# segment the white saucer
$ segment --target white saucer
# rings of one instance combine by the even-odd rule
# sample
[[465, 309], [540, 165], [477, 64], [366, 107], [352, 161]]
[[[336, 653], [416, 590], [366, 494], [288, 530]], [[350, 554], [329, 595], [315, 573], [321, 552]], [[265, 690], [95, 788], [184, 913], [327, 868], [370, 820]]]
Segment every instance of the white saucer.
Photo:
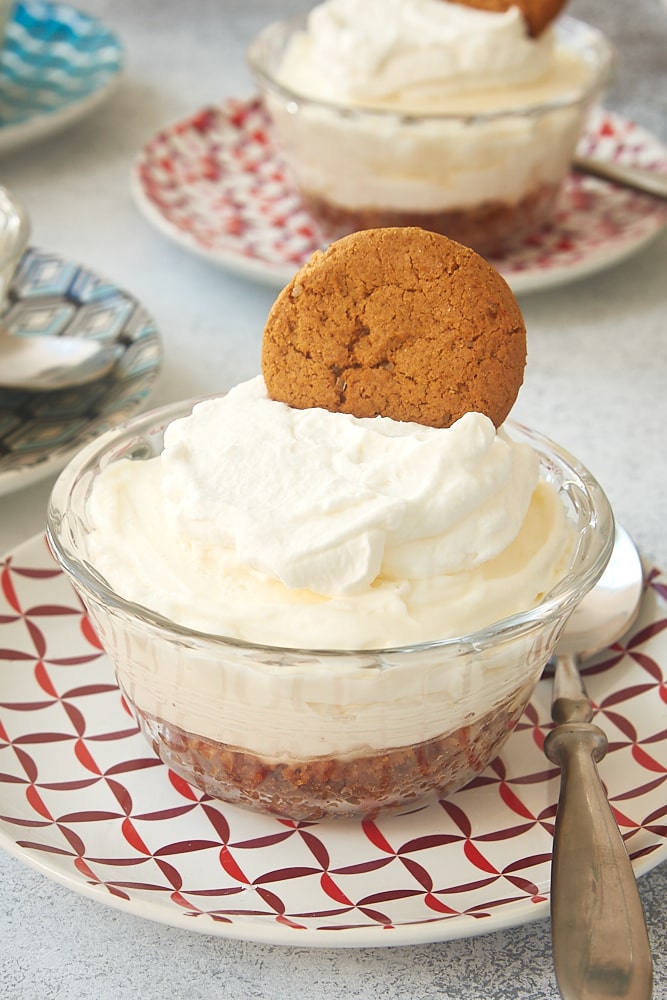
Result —
[[[218, 107], [205, 108], [190, 117], [166, 127], [147, 142], [134, 163], [130, 187], [140, 210], [157, 229], [181, 246], [232, 272], [280, 288], [321, 243], [315, 228], [268, 137], [266, 116], [258, 100], [249, 101], [231, 100]], [[551, 287], [592, 274], [619, 262], [639, 250], [667, 225], [667, 203], [599, 179], [573, 173], [567, 180], [552, 227], [503, 258], [492, 261], [517, 294]], [[617, 115], [599, 112], [580, 144], [581, 153], [650, 167], [667, 172], [667, 149], [646, 131]]]
[[47, 0], [23, 0], [16, 4], [5, 32], [4, 44], [0, 48], [0, 153], [34, 141], [65, 127], [92, 111], [108, 96], [120, 77], [124, 59], [122, 46], [114, 34], [100, 21], [64, 3], [52, 3]]
[[[541, 749], [549, 724], [550, 681], [543, 681], [501, 755], [470, 786], [438, 804], [371, 821], [292, 822], [222, 804], [195, 790], [160, 763], [138, 730], [114, 681], [113, 671], [70, 585], [55, 564], [42, 535], [8, 553], [0, 569], [0, 845], [44, 875], [81, 894], [132, 914], [209, 935], [296, 946], [349, 947], [403, 945], [475, 936], [548, 916], [551, 848], [560, 777]], [[667, 788], [667, 722], [664, 693], [667, 664], [667, 577], [651, 568], [640, 616], [629, 637], [600, 655], [586, 673], [588, 689], [598, 708], [595, 721], [608, 733], [609, 751], [599, 769], [637, 874], [645, 873], [667, 857], [664, 817]]]
[[152, 320], [133, 296], [79, 265], [36, 249], [29, 249], [23, 256], [12, 282], [2, 322], [10, 333], [34, 336], [45, 335], [69, 335], [79, 337], [93, 337], [123, 346], [123, 354], [107, 376], [86, 386], [46, 393], [38, 393], [0, 388], [0, 495], [28, 485], [60, 470], [72, 454], [90, 439], [126, 419], [145, 405], [158, 375], [162, 357], [161, 342]]

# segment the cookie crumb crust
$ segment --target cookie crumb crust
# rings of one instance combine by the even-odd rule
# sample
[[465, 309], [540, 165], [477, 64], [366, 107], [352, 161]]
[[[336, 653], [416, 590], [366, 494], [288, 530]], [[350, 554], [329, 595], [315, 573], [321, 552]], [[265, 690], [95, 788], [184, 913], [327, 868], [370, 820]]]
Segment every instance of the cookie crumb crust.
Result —
[[299, 821], [307, 821], [363, 815], [369, 816], [406, 807], [413, 803], [446, 796], [469, 783], [485, 766], [485, 762], [499, 752], [522, 714], [526, 695], [523, 688], [507, 696], [489, 712], [454, 731], [413, 745], [341, 758], [335, 756], [306, 760], [267, 761], [257, 755], [209, 738], [192, 734], [177, 726], [134, 708], [135, 713], [144, 733], [163, 762], [191, 784], [217, 799], [265, 811]]

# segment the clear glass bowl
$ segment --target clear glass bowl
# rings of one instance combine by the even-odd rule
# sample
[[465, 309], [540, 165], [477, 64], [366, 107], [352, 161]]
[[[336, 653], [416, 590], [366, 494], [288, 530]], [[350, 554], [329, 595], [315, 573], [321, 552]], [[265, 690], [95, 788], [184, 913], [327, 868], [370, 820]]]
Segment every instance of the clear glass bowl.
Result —
[[277, 73], [290, 38], [305, 26], [305, 15], [268, 25], [248, 48], [248, 61], [272, 124], [273, 135], [307, 207], [325, 237], [331, 240], [361, 229], [402, 225], [419, 226], [448, 236], [486, 256], [498, 256], [545, 225], [551, 217], [591, 106], [609, 83], [614, 50], [601, 32], [573, 18], [561, 18], [554, 27], [562, 45], [591, 69], [588, 82], [562, 99], [481, 114], [422, 114], [326, 103], [287, 89], [278, 82]]
[[30, 224], [28, 214], [23, 206], [7, 188], [0, 187], [0, 309], [4, 308], [11, 283], [19, 263], [28, 243], [30, 231]]
[[375, 813], [446, 795], [468, 783], [496, 756], [524, 710], [568, 616], [601, 575], [611, 552], [614, 531], [611, 507], [597, 482], [577, 461], [546, 439], [518, 425], [505, 424], [511, 436], [530, 443], [540, 456], [541, 475], [556, 486], [577, 533], [576, 543], [565, 578], [535, 607], [466, 636], [401, 648], [345, 651], [270, 647], [188, 630], [114, 592], [90, 563], [86, 549], [90, 493], [101, 470], [125, 457], [140, 462], [161, 453], [165, 425], [190, 412], [192, 403], [181, 403], [145, 414], [101, 436], [72, 459], [55, 484], [48, 508], [47, 531], [51, 549], [82, 599], [104, 647], [114, 665], [118, 683], [154, 751], [174, 771], [213, 797], [301, 820]]

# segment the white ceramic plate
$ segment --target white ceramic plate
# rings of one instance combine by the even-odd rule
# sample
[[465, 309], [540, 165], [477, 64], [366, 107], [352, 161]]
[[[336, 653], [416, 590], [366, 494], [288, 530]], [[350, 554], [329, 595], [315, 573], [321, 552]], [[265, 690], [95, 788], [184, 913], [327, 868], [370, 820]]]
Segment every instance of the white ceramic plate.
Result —
[[121, 357], [107, 376], [85, 386], [45, 393], [38, 393], [0, 388], [0, 495], [28, 485], [60, 470], [72, 454], [93, 437], [125, 420], [145, 405], [157, 379], [162, 359], [161, 342], [153, 322], [139, 302], [132, 296], [86, 268], [49, 253], [30, 248], [24, 255], [12, 281], [2, 321], [10, 333], [29, 336], [60, 335], [97, 338], [108, 344], [117, 343], [124, 349]]
[[[231, 100], [218, 107], [205, 108], [190, 117], [166, 127], [147, 142], [135, 162], [131, 177], [131, 189], [139, 209], [158, 230], [185, 248], [230, 271], [281, 288], [320, 244], [315, 228], [268, 137], [266, 116], [258, 100]], [[622, 261], [648, 243], [667, 223], [667, 204], [649, 196], [616, 186], [606, 181], [573, 173], [567, 180], [552, 227], [503, 258], [492, 261], [517, 294], [552, 287], [585, 276]], [[667, 149], [646, 131], [617, 115], [598, 113], [580, 144], [580, 152], [667, 172]]]
[[[0, 561], [0, 845], [50, 878], [89, 898], [147, 918], [211, 935], [298, 946], [350, 947], [400, 945], [472, 936], [536, 920], [548, 914], [550, 855], [560, 776], [541, 751], [548, 727], [550, 683], [543, 681], [501, 756], [469, 786], [446, 801], [373, 821], [291, 822], [218, 803], [187, 785], [154, 757], [121, 697], [109, 663], [76, 596], [39, 535]], [[611, 746], [600, 770], [637, 874], [648, 871], [666, 857], [667, 725], [667, 577], [651, 568], [640, 616], [629, 638], [599, 656], [587, 673], [587, 684]]]
[[123, 49], [117, 37], [100, 21], [64, 3], [52, 3], [47, 0], [24, 0], [15, 4], [0, 50], [0, 153], [42, 138], [72, 123], [95, 109], [109, 94], [119, 79], [124, 63]]

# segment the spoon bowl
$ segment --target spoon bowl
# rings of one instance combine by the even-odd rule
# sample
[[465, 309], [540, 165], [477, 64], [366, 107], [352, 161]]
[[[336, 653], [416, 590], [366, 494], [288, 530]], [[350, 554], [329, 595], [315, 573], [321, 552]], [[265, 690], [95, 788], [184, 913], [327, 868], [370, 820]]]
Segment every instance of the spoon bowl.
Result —
[[22, 390], [39, 391], [52, 391], [86, 384], [101, 378], [111, 370], [123, 353], [123, 345], [115, 344], [108, 345], [94, 339], [63, 336], [12, 335], [0, 330], [0, 387]]
[[[0, 388], [35, 391], [50, 391], [82, 385], [100, 378], [107, 374], [123, 353], [123, 347], [117, 344], [107, 345], [97, 340], [63, 336], [15, 335], [5, 328], [0, 327]], [[0, 186], [0, 312], [6, 311], [8, 293], [17, 268], [28, 243], [30, 231], [30, 223], [26, 208], [6, 189]]]
[[[116, 344], [109, 345], [91, 338], [41, 335], [15, 335], [9, 330], [0, 326], [0, 388], [47, 392], [86, 384], [102, 377], [108, 373], [123, 353], [123, 346]], [[7, 309], [7, 300], [11, 284], [28, 243], [30, 231], [30, 221], [26, 210], [8, 189], [0, 187], [0, 314]]]
[[597, 583], [587, 594], [570, 617], [556, 646], [555, 656], [564, 655], [576, 655], [584, 661], [612, 644], [630, 628], [638, 611], [643, 589], [643, 571], [638, 551], [629, 535], [622, 526], [616, 525], [614, 546], [607, 567]]

